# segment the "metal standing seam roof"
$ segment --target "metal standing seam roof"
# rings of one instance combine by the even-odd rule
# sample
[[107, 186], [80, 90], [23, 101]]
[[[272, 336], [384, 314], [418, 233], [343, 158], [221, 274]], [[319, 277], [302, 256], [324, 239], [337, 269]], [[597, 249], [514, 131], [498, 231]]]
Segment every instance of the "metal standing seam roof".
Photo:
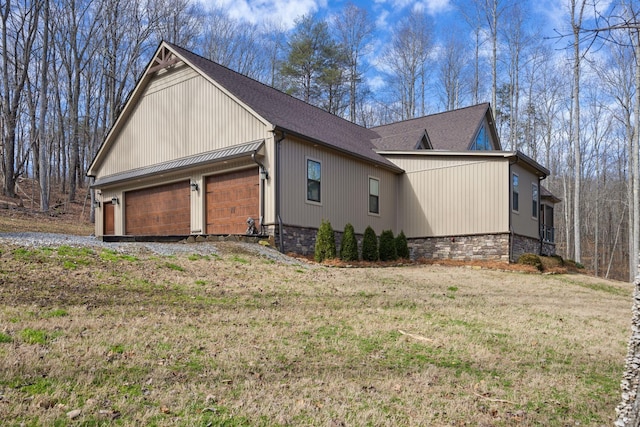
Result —
[[152, 176], [161, 173], [172, 172], [194, 167], [207, 165], [216, 162], [241, 157], [260, 150], [265, 143], [264, 139], [250, 142], [207, 152], [198, 155], [186, 157], [171, 161], [161, 163], [147, 167], [131, 170], [124, 172], [103, 177], [95, 181], [92, 187], [98, 187], [116, 183], [127, 180]]

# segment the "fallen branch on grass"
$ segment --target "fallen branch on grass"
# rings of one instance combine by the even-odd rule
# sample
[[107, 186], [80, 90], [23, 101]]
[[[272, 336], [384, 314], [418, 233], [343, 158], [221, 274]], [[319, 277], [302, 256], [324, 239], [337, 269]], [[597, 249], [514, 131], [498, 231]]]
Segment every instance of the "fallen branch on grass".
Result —
[[473, 392], [474, 395], [488, 401], [499, 403], [506, 403], [514, 405], [517, 405], [517, 403], [510, 401], [502, 399], [496, 399], [487, 397], [475, 392]]
[[400, 330], [397, 331], [401, 334], [420, 341], [429, 342], [433, 342], [434, 340], [429, 338], [414, 334], [408, 333], [404, 331]]

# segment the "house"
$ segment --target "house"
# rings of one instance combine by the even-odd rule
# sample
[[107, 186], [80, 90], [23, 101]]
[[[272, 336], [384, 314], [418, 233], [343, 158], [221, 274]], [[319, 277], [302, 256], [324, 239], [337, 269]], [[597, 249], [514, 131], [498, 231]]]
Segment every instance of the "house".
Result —
[[[540, 252], [544, 242], [548, 251], [554, 251], [553, 241], [541, 239], [540, 183], [550, 172], [520, 152], [502, 152], [488, 103], [369, 129], [361, 127], [167, 42], [161, 43], [88, 169], [99, 205], [96, 211], [96, 235], [104, 239], [247, 234], [248, 218], [254, 219], [258, 234], [271, 236], [281, 252], [312, 253], [317, 229], [324, 218], [330, 221], [337, 232], [350, 222], [360, 236], [369, 225], [379, 234], [383, 230], [405, 231], [414, 258], [429, 257], [514, 259], [522, 252]], [[547, 199], [547, 207], [557, 199]]]

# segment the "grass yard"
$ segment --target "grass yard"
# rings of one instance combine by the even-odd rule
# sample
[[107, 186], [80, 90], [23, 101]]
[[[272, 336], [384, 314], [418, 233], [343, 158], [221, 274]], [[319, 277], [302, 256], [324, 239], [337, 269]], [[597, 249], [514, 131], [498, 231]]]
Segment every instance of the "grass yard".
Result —
[[630, 330], [632, 285], [577, 275], [542, 275], [431, 265], [382, 268], [333, 268], [302, 264], [287, 266], [250, 254], [230, 243], [219, 245], [220, 255], [162, 257], [144, 253], [125, 255], [102, 249], [3, 247], [0, 259], [0, 425], [245, 426], [457, 426], [587, 426], [612, 425]]

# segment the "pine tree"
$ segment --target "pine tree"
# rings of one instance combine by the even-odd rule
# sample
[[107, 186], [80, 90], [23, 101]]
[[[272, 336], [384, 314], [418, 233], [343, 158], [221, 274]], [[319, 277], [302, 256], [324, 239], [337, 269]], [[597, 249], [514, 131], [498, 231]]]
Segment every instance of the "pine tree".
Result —
[[378, 261], [378, 240], [374, 230], [369, 226], [365, 230], [363, 239], [362, 252], [362, 259], [365, 261]]
[[340, 255], [341, 260], [346, 261], [358, 261], [358, 247], [354, 229], [351, 223], [347, 223], [345, 226], [343, 235], [342, 240]]
[[392, 230], [383, 230], [380, 236], [379, 251], [379, 257], [381, 261], [392, 261], [398, 258], [395, 242]]
[[329, 221], [323, 220], [319, 229], [316, 237], [314, 258], [317, 262], [321, 262], [327, 259], [332, 259], [336, 257], [336, 247], [334, 231]]
[[409, 251], [407, 239], [402, 229], [401, 232], [396, 236], [395, 240], [395, 244], [398, 257], [404, 259], [410, 259], [410, 251]]

